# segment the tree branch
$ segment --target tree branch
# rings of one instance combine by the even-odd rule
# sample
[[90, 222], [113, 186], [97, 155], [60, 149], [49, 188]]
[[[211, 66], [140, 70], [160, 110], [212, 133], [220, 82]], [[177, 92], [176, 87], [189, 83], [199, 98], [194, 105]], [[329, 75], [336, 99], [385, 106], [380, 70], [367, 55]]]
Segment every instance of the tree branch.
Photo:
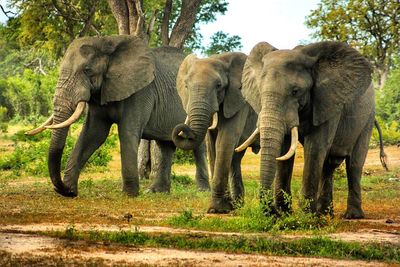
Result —
[[16, 15], [18, 14], [12, 11], [6, 11], [2, 5], [0, 3], [0, 8], [4, 14], [4, 15], [9, 19], [13, 17], [9, 16], [9, 14]]
[[169, 43], [169, 25], [170, 17], [172, 10], [172, 0], [166, 0], [166, 3], [164, 9], [164, 15], [162, 20], [161, 29], [161, 40], [163, 45], [168, 45]]
[[182, 0], [181, 11], [180, 15], [177, 20], [172, 30], [169, 45], [174, 47], [181, 48], [183, 47], [184, 42], [187, 38], [191, 32], [196, 20], [196, 15], [202, 0]]

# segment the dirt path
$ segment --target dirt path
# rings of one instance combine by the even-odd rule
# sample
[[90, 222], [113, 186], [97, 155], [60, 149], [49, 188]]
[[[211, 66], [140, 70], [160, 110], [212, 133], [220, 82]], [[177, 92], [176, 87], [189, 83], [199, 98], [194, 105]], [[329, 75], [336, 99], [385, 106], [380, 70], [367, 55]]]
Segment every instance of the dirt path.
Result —
[[103, 245], [95, 243], [65, 241], [53, 238], [25, 234], [7, 233], [0, 233], [0, 251], [7, 253], [12, 253], [12, 262], [36, 262], [37, 265], [53, 265], [61, 263], [68, 263], [68, 260], [73, 260], [74, 264], [87, 264], [89, 260], [97, 265], [132, 265], [136, 266], [140, 265], [173, 266], [287, 266], [389, 266], [383, 263], [375, 262], [354, 261], [346, 260], [337, 260], [322, 258], [288, 257], [284, 257], [247, 254], [232, 254], [220, 252], [212, 252], [190, 251], [171, 249], [149, 248], [138, 248], [123, 246], [107, 245]]
[[[224, 232], [217, 232], [185, 229], [157, 226], [138, 226], [134, 225], [121, 227], [119, 226], [92, 224], [74, 224], [73, 226], [75, 230], [82, 231], [88, 231], [92, 230], [113, 232], [122, 230], [127, 231], [138, 231], [146, 233], [186, 234], [199, 234], [209, 236], [215, 235], [224, 236], [238, 236], [242, 235], [249, 236], [271, 237], [271, 235], [267, 233], [246, 233]], [[400, 222], [395, 221], [391, 225], [393, 230], [369, 229], [361, 229], [356, 232], [348, 232], [328, 234], [323, 236], [333, 239], [345, 241], [351, 241], [365, 243], [370, 242], [387, 243], [395, 245], [400, 245]], [[0, 232], [28, 233], [33, 232], [63, 231], [72, 225], [64, 224], [31, 224], [29, 225], [6, 225], [0, 226]], [[300, 235], [282, 235], [279, 237], [292, 239], [295, 238], [316, 237], [309, 235]], [[377, 224], [384, 223], [380, 220], [373, 220]]]

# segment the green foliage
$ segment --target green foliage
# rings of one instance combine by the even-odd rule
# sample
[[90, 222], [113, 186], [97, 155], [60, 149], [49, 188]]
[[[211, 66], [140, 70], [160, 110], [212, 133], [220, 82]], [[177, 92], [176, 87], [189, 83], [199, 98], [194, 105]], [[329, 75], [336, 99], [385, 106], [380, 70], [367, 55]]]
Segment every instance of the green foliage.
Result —
[[174, 163], [172, 164], [194, 164], [194, 158], [193, 151], [191, 150], [187, 151], [177, 148], [174, 154], [172, 162]]
[[259, 199], [253, 199], [235, 211], [235, 217], [230, 218], [212, 217], [206, 217], [202, 215], [195, 216], [191, 210], [184, 210], [181, 214], [171, 217], [168, 222], [170, 225], [178, 227], [187, 227], [201, 229], [205, 230], [220, 231], [251, 232], [270, 232], [318, 230], [328, 226], [330, 227], [334, 227], [334, 223], [332, 223], [328, 217], [323, 217], [310, 213], [305, 212], [300, 209], [288, 214], [282, 214], [278, 217], [272, 216], [266, 216], [263, 209], [259, 203]]
[[[20, 175], [23, 170], [27, 174], [38, 176], [48, 175], [47, 158], [51, 135], [51, 131], [45, 131], [34, 136], [28, 136], [24, 135], [24, 131], [20, 131], [11, 137], [14, 143], [15, 149], [10, 155], [0, 158], [0, 170], [12, 170], [16, 175]], [[116, 134], [111, 134], [104, 144], [91, 156], [87, 163], [85, 168], [93, 168], [106, 167], [113, 157], [110, 154], [112, 149], [116, 148], [117, 138]], [[64, 169], [67, 161], [76, 141], [76, 137], [68, 136], [66, 142], [62, 159], [61, 169]]]
[[52, 105], [52, 100], [55, 87], [57, 80], [58, 74], [57, 70], [53, 70], [47, 75], [36, 73], [29, 69], [25, 69], [21, 75], [17, 74], [17, 75], [8, 77], [5, 81], [4, 91], [1, 92], [3, 96], [7, 101], [4, 103], [0, 103], [6, 105], [10, 105], [8, 115], [11, 117], [17, 116], [22, 119], [26, 119], [30, 116], [36, 117], [39, 116], [47, 116], [51, 113]]
[[77, 37], [99, 34], [105, 34], [116, 33], [116, 28], [115, 21], [113, 17], [106, 1], [90, 0], [79, 0], [63, 1], [41, 0], [34, 1], [22, 0], [11, 0], [11, 4], [20, 14], [15, 18], [19, 20], [17, 41], [22, 46], [27, 46], [40, 47], [49, 51], [57, 57], [61, 56], [70, 42]]
[[334, 40], [346, 42], [359, 49], [362, 54], [370, 58], [378, 72], [378, 76], [382, 77], [394, 64], [393, 57], [399, 56], [400, 46], [400, 27], [398, 26], [400, 19], [400, 12], [398, 12], [400, 6], [400, 2], [395, 0], [321, 0], [316, 9], [311, 11], [305, 22], [308, 27], [315, 30], [313, 36], [318, 39], [323, 40]]
[[210, 37], [211, 41], [209, 45], [205, 48], [203, 49], [203, 53], [208, 56], [210, 56], [214, 54], [219, 54], [224, 52], [235, 51], [239, 50], [243, 47], [241, 43], [241, 37], [236, 35], [232, 36], [230, 36], [222, 31], [218, 31]]
[[[393, 70], [389, 76], [383, 88], [377, 91], [377, 114], [384, 122], [388, 123], [393, 121], [400, 122], [400, 67]], [[397, 130], [400, 130], [398, 127]]]
[[[377, 119], [380, 125], [382, 133], [383, 143], [386, 145], [395, 145], [400, 143], [400, 129], [398, 121], [393, 121], [385, 123], [385, 122], [378, 117], [375, 119]], [[378, 131], [374, 128], [371, 139], [370, 145], [374, 147], [379, 145], [379, 136]]]

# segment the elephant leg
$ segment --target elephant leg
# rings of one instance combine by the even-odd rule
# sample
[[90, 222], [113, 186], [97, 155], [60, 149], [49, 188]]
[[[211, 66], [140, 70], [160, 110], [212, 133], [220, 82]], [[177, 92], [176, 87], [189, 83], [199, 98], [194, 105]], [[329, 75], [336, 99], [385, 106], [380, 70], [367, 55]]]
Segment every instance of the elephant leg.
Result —
[[[277, 161], [277, 170], [275, 178], [275, 191], [274, 189], [276, 207], [283, 212], [291, 212], [291, 187], [290, 189], [291, 183], [292, 175], [295, 156], [294, 156], [289, 159], [285, 161]], [[282, 147], [281, 154], [284, 154], [289, 149], [291, 142], [289, 136], [285, 136], [284, 143]]]
[[193, 150], [195, 162], [196, 164], [196, 173], [195, 177], [197, 189], [201, 191], [206, 191], [210, 190], [209, 181], [208, 171], [207, 167], [206, 150], [206, 146], [203, 142], [199, 147]]
[[[248, 112], [247, 107], [235, 114], [232, 118], [228, 119], [223, 118], [219, 121], [218, 132], [215, 144], [215, 150], [216, 154], [214, 166], [214, 174], [212, 182], [212, 198], [208, 213], [226, 213], [233, 210], [232, 200], [230, 194], [228, 186], [228, 179], [230, 174], [232, 161], [233, 160], [234, 150], [238, 143], [244, 129]], [[240, 168], [236, 168], [235, 172], [240, 174]], [[241, 173], [240, 176], [240, 181], [241, 180]]]
[[339, 167], [344, 158], [340, 157], [329, 156], [325, 162], [323, 168], [323, 173], [322, 178], [319, 185], [318, 196], [317, 210], [319, 214], [329, 214], [333, 217], [333, 174], [336, 168]]
[[350, 219], [357, 219], [364, 218], [365, 216], [361, 206], [362, 201], [361, 198], [361, 183], [362, 169], [366, 159], [368, 150], [368, 145], [372, 133], [373, 119], [364, 129], [361, 134], [356, 143], [350, 156], [346, 158], [346, 170], [348, 181], [348, 190], [347, 209], [344, 215], [345, 218]]
[[241, 161], [245, 153], [245, 151], [243, 151], [238, 153], [234, 153], [231, 166], [230, 185], [232, 196], [233, 203], [238, 206], [242, 205], [244, 201], [244, 188], [241, 171]]
[[171, 185], [171, 173], [172, 157], [175, 150], [175, 146], [171, 142], [165, 141], [156, 141], [156, 143], [159, 148], [161, 153], [160, 162], [156, 165], [158, 169], [151, 170], [154, 171], [154, 177], [152, 185], [149, 187], [148, 191], [153, 193], [158, 192], [164, 192], [169, 193]]
[[340, 118], [339, 115], [326, 122], [322, 125], [318, 127], [304, 138], [304, 163], [302, 187], [302, 193], [305, 202], [303, 206], [307, 211], [316, 212], [317, 210], [317, 195], [319, 183], [322, 178], [324, 163], [328, 152], [333, 142]]
[[123, 183], [123, 191], [125, 192], [130, 196], [137, 196], [139, 193], [139, 185], [138, 166], [137, 162], [138, 158], [138, 149], [140, 138], [140, 131], [134, 132], [123, 125], [119, 125], [118, 130], [120, 143], [121, 159], [121, 168]]
[[65, 170], [64, 180], [64, 184], [76, 195], [78, 194], [77, 187], [78, 180], [80, 172], [84, 165], [90, 157], [104, 142], [108, 136], [111, 125], [110, 123], [100, 120], [94, 118], [89, 111], [87, 118], [76, 144], [68, 160]]

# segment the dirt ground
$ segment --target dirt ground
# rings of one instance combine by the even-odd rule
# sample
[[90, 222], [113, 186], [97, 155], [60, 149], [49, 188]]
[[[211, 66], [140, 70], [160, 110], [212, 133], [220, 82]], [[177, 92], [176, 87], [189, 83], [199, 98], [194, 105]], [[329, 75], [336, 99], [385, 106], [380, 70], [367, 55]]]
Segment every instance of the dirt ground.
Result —
[[[159, 248], [144, 248], [111, 244], [80, 241], [70, 241], [44, 236], [40, 233], [48, 231], [65, 230], [68, 225], [67, 223], [56, 223], [40, 222], [32, 224], [3, 224], [0, 217], [0, 266], [50, 266], [55, 265], [84, 266], [91, 265], [97, 266], [120, 265], [145, 266], [278, 266], [389, 266], [381, 262], [374, 262], [305, 257], [283, 257], [254, 254], [233, 254], [222, 252], [212, 252], [183, 250]], [[356, 229], [350, 231], [328, 234], [324, 235], [331, 239], [364, 243], [371, 242], [385, 243], [400, 247], [400, 214], [390, 214], [390, 218], [378, 216], [358, 221]], [[239, 233], [221, 232], [212, 232], [172, 228], [161, 226], [152, 226], [140, 225], [139, 230], [144, 232], [157, 233], [171, 233], [188, 234], [199, 233], [213, 235], [239, 235]], [[74, 223], [74, 228], [78, 230], [91, 230], [112, 231], [129, 230], [131, 226], [91, 223]], [[372, 172], [382, 172], [380, 165], [378, 149], [370, 149], [366, 164], [366, 175]], [[400, 148], [396, 146], [386, 147], [390, 168], [400, 168]], [[253, 163], [242, 167], [244, 172], [253, 167], [258, 158], [253, 155], [246, 156], [248, 162]], [[269, 233], [249, 233], [243, 235], [256, 235], [268, 238]], [[400, 177], [397, 172], [396, 176], [390, 178], [395, 183], [400, 183]], [[295, 238], [308, 237], [301, 235], [285, 235], [284, 238]], [[295, 172], [300, 173], [302, 169], [302, 163], [296, 164]], [[194, 168], [184, 167], [188, 174], [192, 174]], [[388, 203], [394, 207], [399, 207], [400, 203]], [[164, 216], [160, 210], [158, 216]], [[302, 157], [300, 153], [297, 157]], [[117, 157], [114, 161], [118, 161]]]

